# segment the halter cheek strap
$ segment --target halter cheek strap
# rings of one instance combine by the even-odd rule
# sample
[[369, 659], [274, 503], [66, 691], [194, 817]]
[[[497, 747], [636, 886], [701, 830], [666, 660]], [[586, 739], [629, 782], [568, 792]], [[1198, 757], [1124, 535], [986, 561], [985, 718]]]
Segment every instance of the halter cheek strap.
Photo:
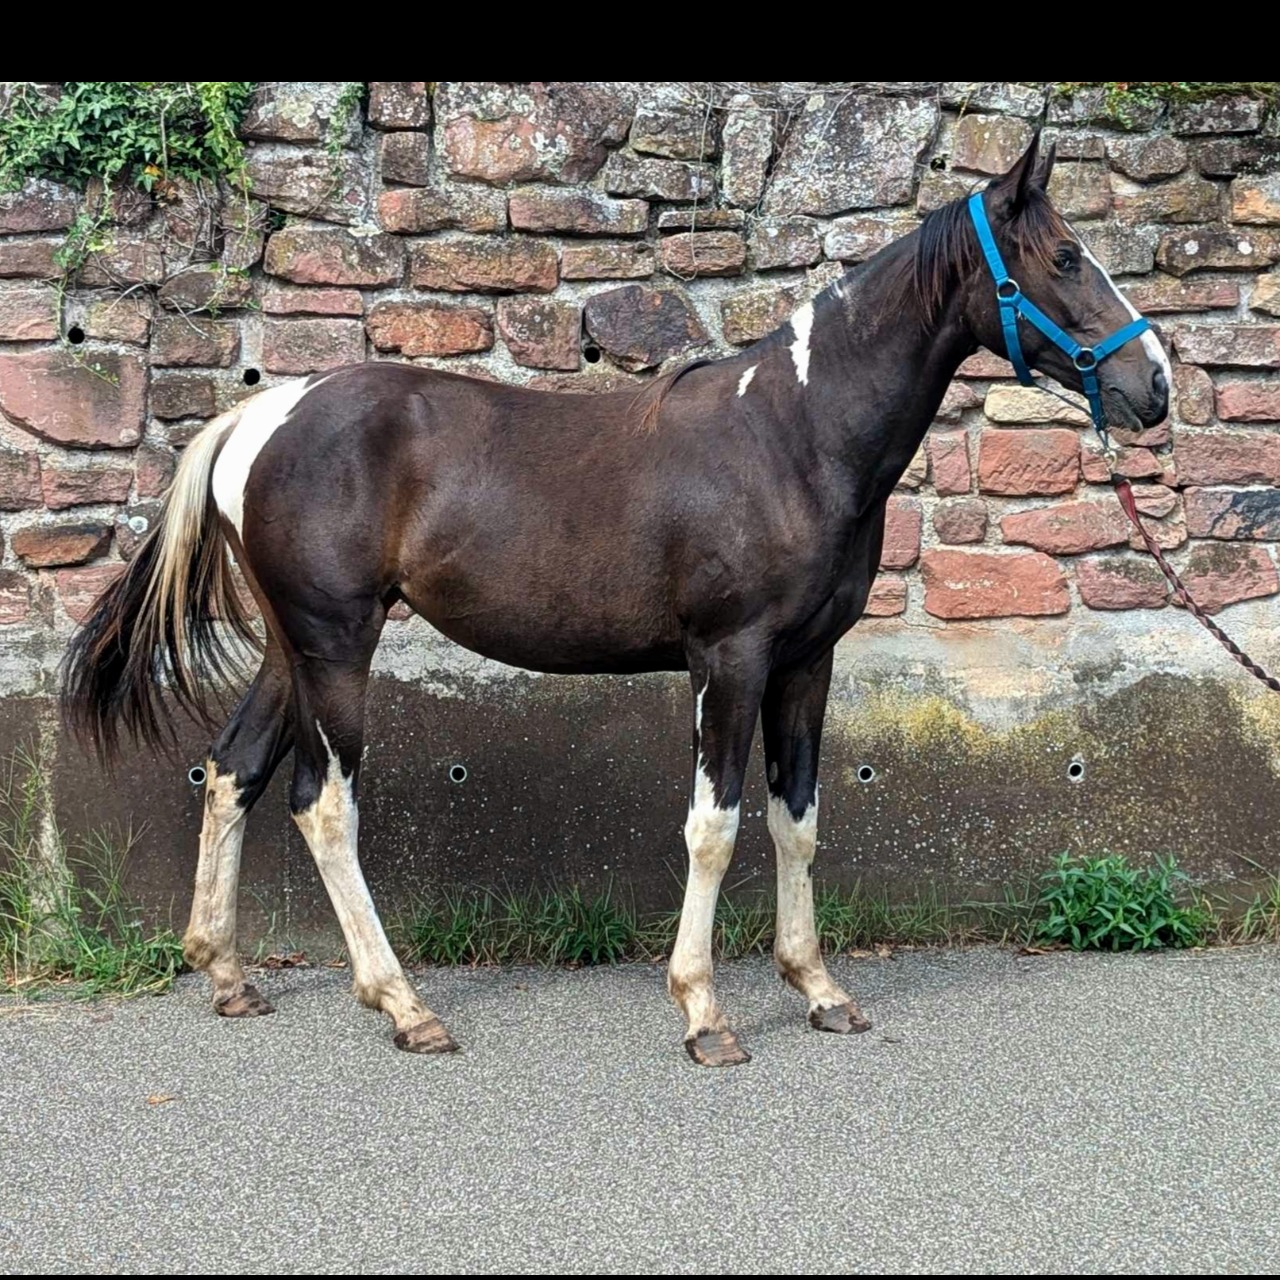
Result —
[[1009, 275], [993, 235], [980, 191], [969, 198], [968, 209], [985, 259], [993, 278], [1007, 355], [1021, 384], [1032, 386], [1035, 382], [1022, 350], [1018, 325], [1019, 318], [1025, 319], [1071, 360], [1081, 377], [1093, 424], [1104, 444], [1109, 446], [1106, 422], [1102, 404], [1097, 369], [1102, 360], [1151, 328], [1146, 317], [1138, 317], [1091, 348], [1082, 346], [1021, 293], [1018, 282]]

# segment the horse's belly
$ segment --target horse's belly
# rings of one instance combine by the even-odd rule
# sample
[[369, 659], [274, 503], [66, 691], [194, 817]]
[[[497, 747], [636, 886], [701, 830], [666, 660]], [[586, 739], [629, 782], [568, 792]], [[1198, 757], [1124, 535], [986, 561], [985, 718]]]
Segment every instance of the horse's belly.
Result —
[[683, 669], [686, 664], [680, 630], [668, 607], [631, 598], [620, 600], [592, 590], [539, 591], [532, 582], [524, 593], [497, 585], [469, 584], [463, 591], [459, 584], [439, 581], [422, 589], [406, 583], [401, 590], [411, 607], [449, 639], [487, 658], [530, 670], [565, 673], [620, 673]]

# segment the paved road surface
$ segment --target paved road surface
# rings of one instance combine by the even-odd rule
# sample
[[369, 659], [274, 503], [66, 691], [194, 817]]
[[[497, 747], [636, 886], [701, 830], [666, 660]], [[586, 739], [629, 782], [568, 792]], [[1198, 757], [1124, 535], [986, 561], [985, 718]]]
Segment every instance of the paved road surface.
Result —
[[807, 1031], [797, 1003], [760, 961], [723, 966], [720, 989], [756, 1059], [738, 1071], [700, 1072], [685, 1060], [658, 967], [590, 972], [465, 972], [425, 974], [425, 988], [466, 1049], [451, 1059], [419, 1059], [394, 1052], [380, 1018], [355, 1006], [340, 972], [303, 970], [266, 977], [277, 1016], [238, 1024], [213, 1018], [198, 980], [184, 979], [175, 995], [115, 1007], [47, 1006], [30, 1013], [0, 1011], [0, 1271], [337, 1273], [570, 1272], [1268, 1272], [1280, 1267], [1280, 951], [1256, 949], [1140, 958], [1029, 957], [985, 949], [837, 961], [877, 1023], [872, 1033], [848, 1041]]

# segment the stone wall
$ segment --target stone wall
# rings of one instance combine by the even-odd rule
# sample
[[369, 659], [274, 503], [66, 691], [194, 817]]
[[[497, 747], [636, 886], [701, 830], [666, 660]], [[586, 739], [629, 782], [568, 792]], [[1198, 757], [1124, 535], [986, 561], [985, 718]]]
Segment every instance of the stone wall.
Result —
[[[1134, 303], [1157, 323], [1175, 364], [1172, 419], [1129, 440], [1119, 459], [1159, 540], [1205, 604], [1273, 659], [1279, 588], [1274, 544], [1280, 532], [1280, 122], [1260, 101], [1237, 95], [1110, 116], [1092, 90], [1065, 99], [1019, 84], [778, 85], [374, 83], [359, 118], [336, 119], [341, 85], [285, 82], [262, 87], [247, 118], [249, 197], [165, 184], [154, 198], [121, 192], [78, 277], [62, 293], [58, 248], [87, 197], [45, 181], [0, 198], [0, 692], [46, 710], [65, 636], [149, 527], [179, 451], [205, 420], [257, 387], [355, 360], [404, 360], [577, 393], [641, 383], [665, 366], [747, 345], [781, 323], [802, 300], [912, 227], [922, 214], [1007, 168], [1042, 120], [1058, 152], [1053, 197]], [[1168, 731], [1149, 741], [1152, 760], [1193, 751], [1176, 733], [1178, 700], [1211, 679], [1222, 694], [1196, 712], [1270, 780], [1280, 749], [1275, 720], [1170, 602], [1159, 572], [1136, 550], [1082, 416], [1048, 395], [1015, 385], [1004, 362], [984, 352], [966, 361], [890, 508], [884, 563], [866, 622], [843, 647], [835, 720], [846, 712], [850, 767], [871, 748], [855, 727], [871, 707], [907, 769], [916, 732], [947, 732], [956, 771], [937, 785], [960, 788], [979, 748], [1004, 770], [1019, 726], [1055, 714], [1053, 784], [1096, 700], [1126, 696], [1152, 671], [1170, 678], [1136, 708]], [[417, 620], [395, 619], [379, 663], [388, 696], [430, 705], [479, 695], [555, 718], [581, 686], [512, 676], [441, 644]], [[437, 853], [462, 841], [485, 859], [484, 841], [439, 797], [395, 803]], [[640, 843], [675, 867], [682, 768], [661, 789], [672, 810]], [[519, 838], [566, 851], [574, 842], [549, 799]], [[986, 814], [973, 830], [1005, 825], [991, 849], [1017, 850], [1030, 838], [1013, 805]], [[1003, 862], [966, 864], [968, 842], [950, 832], [942, 860], [957, 877], [999, 878]], [[1089, 824], [1056, 790], [1052, 844]], [[1166, 842], [1185, 854], [1213, 827], [1201, 801], [1192, 825]], [[685, 731], [668, 681], [650, 687], [676, 735], [679, 759]], [[1091, 750], [1120, 764], [1125, 742], [1095, 722]], [[1138, 806], [1118, 840], [1151, 850]], [[1275, 806], [1251, 803], [1255, 830], [1274, 826]], [[537, 737], [538, 723], [519, 714], [507, 726]], [[1242, 828], [1238, 851], [1265, 854]]]

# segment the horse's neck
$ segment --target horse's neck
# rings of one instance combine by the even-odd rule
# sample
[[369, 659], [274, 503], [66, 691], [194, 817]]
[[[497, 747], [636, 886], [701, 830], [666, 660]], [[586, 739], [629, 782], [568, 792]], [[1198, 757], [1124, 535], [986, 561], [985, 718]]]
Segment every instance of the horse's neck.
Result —
[[804, 405], [801, 417], [812, 433], [815, 446], [844, 472], [860, 510], [889, 493], [919, 447], [958, 365], [975, 347], [959, 318], [959, 306], [952, 304], [936, 325], [926, 327], [906, 274], [916, 238], [909, 236], [889, 247], [858, 270], [845, 276], [813, 300], [811, 318], [800, 313], [799, 329], [809, 322], [806, 381], [799, 380], [800, 362], [791, 351], [797, 374], [797, 394]]

